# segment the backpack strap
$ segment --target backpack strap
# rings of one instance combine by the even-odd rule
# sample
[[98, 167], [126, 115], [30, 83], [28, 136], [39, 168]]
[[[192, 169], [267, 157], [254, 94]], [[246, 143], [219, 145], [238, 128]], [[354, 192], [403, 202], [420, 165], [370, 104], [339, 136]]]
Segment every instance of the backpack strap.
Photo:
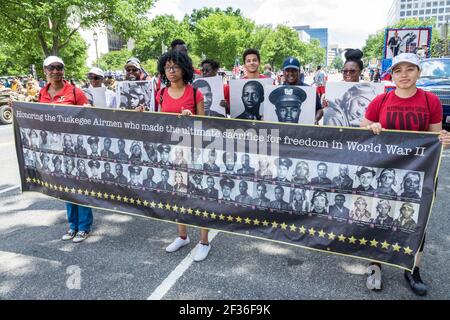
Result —
[[160, 92], [159, 106], [159, 110], [162, 110], [163, 97], [166, 87], [163, 87]]
[[384, 95], [382, 101], [380, 105], [380, 110], [382, 108], [384, 103], [385, 103], [385, 99], [386, 100], [388, 95], [389, 95], [390, 92], [386, 92], [388, 93], [384, 93]]
[[73, 92], [75, 103], [76, 106], [77, 104], [77, 99], [76, 92], [76, 88], [77, 87], [73, 86]]
[[196, 98], [197, 88], [193, 87], [194, 101], [194, 108], [196, 112], [197, 115], [198, 113], [197, 106], [197, 102]]

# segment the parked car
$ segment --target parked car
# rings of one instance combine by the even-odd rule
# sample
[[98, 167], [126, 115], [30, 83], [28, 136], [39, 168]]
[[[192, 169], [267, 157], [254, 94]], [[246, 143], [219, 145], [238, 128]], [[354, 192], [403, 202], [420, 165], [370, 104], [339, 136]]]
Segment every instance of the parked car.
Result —
[[443, 127], [450, 130], [450, 58], [432, 58], [430, 59], [425, 59], [421, 61], [421, 75], [417, 83], [418, 87], [424, 90], [432, 92], [438, 96], [443, 106]]

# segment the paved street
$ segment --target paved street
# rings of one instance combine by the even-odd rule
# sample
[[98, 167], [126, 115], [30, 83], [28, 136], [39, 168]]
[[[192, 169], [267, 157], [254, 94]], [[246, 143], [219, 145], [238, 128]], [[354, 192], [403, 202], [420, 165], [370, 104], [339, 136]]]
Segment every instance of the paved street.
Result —
[[[311, 251], [286, 245], [219, 232], [212, 241], [212, 249], [207, 260], [201, 263], [192, 262], [190, 255], [198, 238], [198, 230], [190, 229], [191, 244], [177, 253], [167, 254], [163, 249], [176, 237], [176, 226], [165, 222], [95, 210], [93, 235], [80, 245], [61, 241], [60, 237], [66, 231], [67, 223], [64, 204], [37, 193], [20, 194], [16, 189], [4, 192], [19, 183], [11, 126], [1, 126], [0, 131], [0, 162], [2, 168], [0, 182], [0, 299], [215, 299], [219, 300], [234, 299], [388, 299], [397, 300], [417, 298], [406, 286], [402, 270], [383, 266], [384, 290], [378, 293], [369, 291], [365, 285], [365, 272], [367, 264], [363, 261], [344, 257]], [[448, 272], [450, 257], [450, 218], [446, 201], [450, 192], [450, 152], [446, 151], [440, 170], [438, 195], [430, 221], [421, 275], [431, 288], [428, 297], [418, 299], [450, 299], [450, 276]]]

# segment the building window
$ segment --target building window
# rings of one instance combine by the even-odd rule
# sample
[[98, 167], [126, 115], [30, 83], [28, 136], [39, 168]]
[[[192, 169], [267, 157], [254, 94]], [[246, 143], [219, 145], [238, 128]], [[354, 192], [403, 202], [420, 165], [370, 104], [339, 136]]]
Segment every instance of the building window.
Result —
[[127, 45], [127, 41], [125, 40], [111, 29], [108, 29], [107, 35], [108, 39], [108, 45], [109, 51], [119, 51], [123, 49]]

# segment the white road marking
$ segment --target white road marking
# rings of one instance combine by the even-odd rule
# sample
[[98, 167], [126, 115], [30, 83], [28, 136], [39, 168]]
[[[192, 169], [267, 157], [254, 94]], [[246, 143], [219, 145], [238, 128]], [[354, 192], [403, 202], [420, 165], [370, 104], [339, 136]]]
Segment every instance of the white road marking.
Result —
[[21, 187], [21, 185], [17, 185], [4, 189], [0, 190], [0, 194], [5, 193], [11, 191], [15, 189], [20, 189]]
[[0, 142], [0, 147], [6, 146], [9, 145], [13, 145], [14, 143], [12, 140], [11, 142], [1, 143]]
[[[146, 300], [161, 300], [165, 295], [174, 285], [177, 281], [192, 264], [194, 262], [192, 258], [197, 247], [196, 245], [195, 247], [168, 276], [155, 290]], [[213, 230], [209, 232], [208, 239], [210, 244], [214, 238], [218, 233], [218, 231]], [[205, 262], [200, 263], [207, 263], [206, 259]]]

